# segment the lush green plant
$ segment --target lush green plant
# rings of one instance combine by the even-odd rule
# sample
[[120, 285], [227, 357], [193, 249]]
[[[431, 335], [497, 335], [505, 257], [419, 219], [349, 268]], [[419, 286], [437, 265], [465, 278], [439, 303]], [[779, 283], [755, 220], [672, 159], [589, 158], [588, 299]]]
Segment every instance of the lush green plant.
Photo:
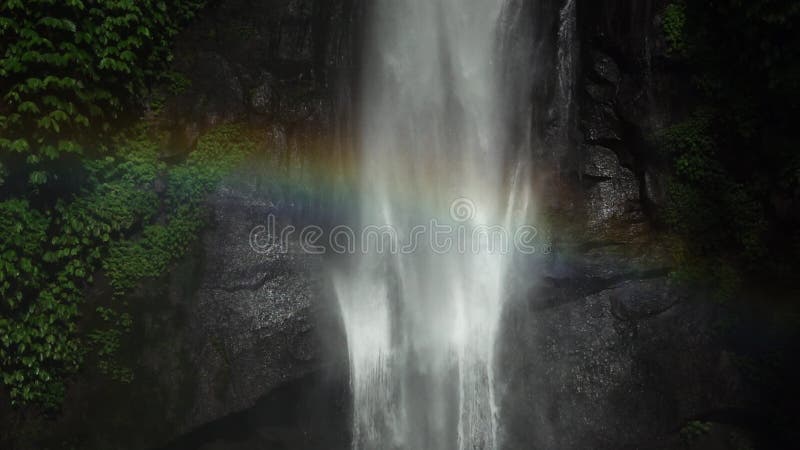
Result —
[[[203, 201], [224, 175], [256, 146], [241, 127], [225, 126], [211, 132], [200, 140], [196, 151], [183, 163], [170, 168], [158, 160], [158, 144], [142, 129], [117, 141], [117, 156], [88, 161], [85, 165], [91, 187], [71, 200], [60, 200], [53, 209], [39, 211], [24, 200], [17, 199], [0, 202], [0, 292], [4, 300], [0, 308], [0, 373], [14, 403], [35, 402], [56, 406], [63, 393], [63, 380], [79, 367], [87, 351], [95, 352], [102, 372], [120, 381], [130, 381], [132, 374], [115, 360], [115, 353], [130, 324], [130, 317], [123, 311], [105, 307], [96, 311], [107, 326], [89, 331], [84, 345], [77, 328], [85, 288], [93, 281], [93, 274], [102, 267], [117, 297], [123, 295], [144, 278], [161, 276], [176, 258], [183, 254], [203, 223]], [[159, 178], [166, 180], [166, 193], [160, 197], [153, 188]], [[163, 223], [153, 223], [159, 212]]]
[[[101, 358], [110, 356], [118, 346], [120, 331], [130, 325], [126, 315], [103, 309], [96, 311], [111, 328], [90, 332], [86, 338], [91, 345], [83, 345], [77, 329], [85, 289], [108, 256], [109, 249], [150, 224], [165, 202], [152, 187], [168, 168], [158, 160], [159, 147], [140, 130], [121, 139], [113, 139], [125, 118], [135, 118], [143, 106], [137, 103], [152, 82], [159, 81], [178, 90], [186, 86], [186, 80], [167, 70], [171, 57], [171, 39], [204, 2], [200, 0], [8, 0], [0, 3], [0, 97], [0, 296], [0, 379], [14, 403], [33, 402], [56, 406], [64, 390], [63, 380], [79, 367], [85, 353], [93, 348]], [[106, 363], [107, 371], [124, 380], [125, 374]]]
[[666, 223], [684, 237], [693, 251], [687, 269], [695, 279], [715, 279], [722, 291], [733, 293], [740, 279], [749, 275], [778, 276], [789, 271], [800, 255], [798, 248], [798, 223], [791, 215], [776, 209], [774, 198], [788, 203], [800, 202], [800, 161], [794, 145], [794, 119], [799, 105], [800, 35], [791, 31], [800, 15], [800, 1], [777, 2], [768, 0], [749, 1], [735, 0], [703, 1], [677, 1], [668, 6], [663, 15], [664, 32], [673, 58], [689, 70], [696, 90], [694, 112], [687, 118], [664, 131], [658, 139], [674, 169], [669, 188], [670, 203], [663, 213]]
[[54, 208], [40, 211], [21, 198], [0, 203], [3, 219], [0, 223], [0, 267], [0, 287], [4, 301], [0, 309], [0, 372], [13, 400], [17, 401], [56, 404], [63, 390], [61, 379], [79, 367], [83, 351], [76, 337], [76, 323], [83, 293], [103, 255], [103, 247], [155, 214], [158, 202], [157, 196], [141, 184], [141, 163], [126, 160], [122, 165], [132, 171], [116, 180], [100, 183], [93, 189], [71, 201], [59, 201]]
[[103, 328], [98, 328], [89, 332], [86, 337], [89, 347], [93, 349], [98, 359], [98, 369], [113, 380], [123, 383], [130, 383], [134, 377], [131, 369], [120, 364], [116, 361], [117, 352], [119, 352], [124, 335], [130, 332], [133, 322], [132, 317], [127, 313], [121, 313], [113, 309], [101, 306], [97, 308], [96, 312], [107, 326]]
[[661, 141], [675, 164], [675, 177], [670, 185], [671, 203], [664, 213], [669, 225], [683, 234], [701, 237], [700, 245], [707, 250], [735, 249], [734, 253], [741, 254], [753, 262], [764, 255], [766, 233], [765, 214], [754, 190], [758, 188], [746, 182], [739, 182], [730, 173], [719, 158], [717, 144], [710, 129], [713, 119], [704, 113], [699, 114], [666, 130], [661, 136]]
[[[102, 263], [116, 297], [124, 295], [144, 279], [158, 277], [165, 273], [172, 262], [185, 253], [188, 247], [198, 234], [203, 224], [203, 203], [208, 193], [215, 188], [221, 179], [255, 149], [255, 143], [240, 126], [223, 126], [214, 130], [200, 140], [197, 148], [184, 163], [167, 170], [167, 193], [165, 201], [167, 210], [166, 223], [147, 225], [136, 238], [120, 240], [111, 244], [108, 255]], [[128, 324], [129, 316], [115, 312], [116, 323], [94, 335], [94, 344], [102, 349], [98, 353], [102, 371], [121, 381], [128, 381], [133, 377], [132, 372], [115, 361], [115, 352], [126, 332], [119, 324]], [[106, 317], [113, 312], [104, 311], [106, 323], [112, 321]]]
[[160, 77], [170, 60], [171, 38], [177, 33], [179, 25], [190, 18], [203, 2], [199, 0], [6, 0], [0, 4], [0, 39], [4, 44], [4, 50], [0, 55], [0, 91], [4, 105], [0, 110], [0, 160], [14, 167], [15, 184], [20, 192], [27, 189], [27, 184], [42, 185], [52, 178], [66, 177], [70, 174], [64, 171], [65, 160], [74, 160], [76, 156], [93, 153], [98, 139], [112, 132], [119, 123], [124, 111], [131, 113], [139, 109], [135, 103], [148, 85]]
[[676, 55], [683, 55], [687, 52], [686, 31], [686, 5], [682, 2], [677, 2], [667, 5], [663, 15], [663, 26], [670, 52]]
[[183, 254], [203, 223], [202, 218], [202, 206], [207, 195], [230, 170], [255, 148], [255, 143], [239, 126], [224, 126], [213, 131], [199, 141], [197, 150], [183, 163], [168, 170], [166, 204], [170, 212], [166, 224], [155, 224], [145, 227], [140, 236], [134, 239], [115, 242], [112, 246], [103, 266], [116, 293], [123, 294], [132, 288], [142, 279], [161, 275], [176, 256]]

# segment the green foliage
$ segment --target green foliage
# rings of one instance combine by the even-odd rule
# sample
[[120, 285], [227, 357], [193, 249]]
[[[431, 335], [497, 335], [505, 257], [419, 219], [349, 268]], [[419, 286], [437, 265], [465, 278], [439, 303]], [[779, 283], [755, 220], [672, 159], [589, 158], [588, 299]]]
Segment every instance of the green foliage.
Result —
[[0, 93], [4, 105], [0, 110], [0, 160], [15, 163], [16, 178], [28, 177], [17, 184], [41, 185], [65, 175], [59, 172], [58, 161], [92, 153], [98, 138], [109, 135], [119, 123], [123, 112], [133, 112], [139, 109], [135, 103], [149, 84], [158, 79], [171, 59], [171, 38], [178, 32], [180, 24], [191, 18], [203, 2], [196, 0], [10, 0], [0, 3], [0, 40], [5, 45], [0, 57]]
[[28, 401], [40, 401], [45, 403], [57, 401], [63, 393], [63, 387], [51, 383], [52, 379], [59, 374], [51, 368], [56, 365], [67, 371], [75, 369], [75, 356], [78, 351], [74, 341], [56, 339], [57, 337], [75, 331], [75, 325], [71, 322], [65, 323], [64, 319], [72, 317], [75, 312], [75, 305], [69, 302], [60, 302], [56, 295], [70, 291], [71, 285], [59, 286], [40, 259], [49, 244], [48, 231], [53, 220], [49, 215], [31, 209], [25, 200], [11, 200], [0, 204], [0, 239], [4, 239], [0, 248], [0, 294], [4, 300], [0, 307], [0, 359], [2, 382], [7, 386], [12, 397]]
[[93, 281], [92, 276], [102, 258], [104, 246], [154, 215], [158, 204], [157, 196], [142, 184], [137, 171], [142, 168], [132, 160], [120, 165], [136, 169], [114, 181], [102, 182], [71, 202], [59, 201], [54, 208], [41, 211], [33, 207], [26, 200], [14, 199], [0, 203], [3, 219], [0, 223], [0, 238], [1, 260], [0, 285], [4, 299], [0, 321], [0, 372], [14, 402], [36, 402], [52, 405], [57, 404], [63, 391], [61, 379], [77, 369], [83, 356], [81, 346], [76, 336], [76, 324], [85, 286]]
[[684, 237], [692, 252], [684, 251], [678, 256], [682, 269], [678, 276], [684, 281], [694, 284], [707, 284], [716, 299], [722, 301], [732, 298], [739, 289], [742, 276], [741, 271], [758, 263], [766, 255], [768, 231], [765, 212], [752, 185], [735, 179], [720, 161], [716, 142], [710, 129], [713, 118], [701, 112], [691, 118], [668, 129], [660, 136], [660, 142], [674, 164], [674, 174], [668, 186], [669, 202], [662, 212], [664, 221], [671, 229]]
[[754, 261], [763, 256], [766, 250], [766, 233], [765, 214], [751, 183], [738, 182], [724, 166], [718, 155], [718, 149], [711, 130], [713, 118], [702, 112], [687, 120], [667, 129], [659, 138], [675, 165], [675, 176], [669, 188], [671, 201], [665, 212], [665, 219], [672, 228], [685, 235], [699, 238], [695, 243], [705, 250], [718, 251], [731, 248], [749, 261]]
[[699, 421], [689, 421], [681, 430], [680, 433], [682, 439], [686, 445], [690, 445], [699, 438], [708, 434], [711, 429], [711, 423]]
[[4, 384], [9, 387], [12, 399], [50, 404], [57, 402], [62, 389], [58, 380], [76, 369], [82, 357], [79, 342], [75, 339], [76, 321], [83, 290], [90, 281], [102, 256], [102, 246], [154, 214], [157, 201], [155, 195], [130, 179], [123, 179], [100, 184], [91, 192], [69, 203], [59, 202], [52, 210], [38, 211], [23, 200], [11, 200], [0, 203], [4, 218], [0, 226], [3, 270], [0, 274], [0, 284], [5, 302], [2, 306], [0, 360]]
[[[167, 176], [167, 191], [165, 202], [168, 213], [165, 222], [146, 226], [139, 235], [112, 243], [102, 266], [110, 281], [115, 297], [120, 297], [132, 289], [144, 279], [158, 277], [165, 273], [171, 263], [184, 254], [199, 232], [203, 224], [203, 203], [208, 193], [216, 187], [223, 177], [255, 149], [255, 142], [238, 126], [223, 126], [214, 130], [199, 141], [197, 150], [190, 155], [186, 162], [169, 169]], [[121, 381], [129, 381], [132, 376], [130, 370], [115, 362], [115, 354], [125, 333], [117, 325], [97, 334], [95, 344], [102, 343], [100, 370]]]
[[693, 113], [658, 136], [664, 155], [673, 165], [673, 177], [669, 186], [669, 204], [662, 213], [668, 226], [684, 237], [693, 254], [687, 257], [686, 278], [715, 280], [723, 298], [736, 291], [740, 280], [751, 275], [780, 276], [791, 272], [791, 266], [797, 263], [800, 252], [791, 242], [799, 242], [798, 223], [789, 212], [776, 209], [775, 198], [786, 204], [800, 204], [800, 158], [796, 151], [794, 123], [800, 98], [800, 36], [791, 29], [800, 17], [800, 1], [789, 2], [728, 0], [718, 1], [703, 0], [690, 2], [678, 1], [668, 5], [663, 14], [664, 32], [672, 55], [690, 71], [696, 93]]
[[175, 256], [183, 254], [202, 224], [202, 206], [206, 196], [230, 170], [255, 148], [255, 144], [239, 126], [222, 126], [200, 139], [197, 149], [184, 163], [170, 169], [167, 178], [166, 206], [170, 212], [166, 224], [155, 224], [145, 227], [140, 236], [130, 240], [123, 240], [113, 244], [103, 266], [117, 294], [122, 294], [132, 288], [142, 279], [161, 275]]
[[670, 52], [675, 55], [685, 55], [687, 51], [686, 32], [686, 5], [682, 2], [677, 2], [668, 5], [664, 11], [663, 20], [663, 26]]
[[95, 329], [87, 334], [86, 340], [98, 358], [98, 370], [112, 379], [121, 383], [131, 383], [134, 377], [131, 369], [120, 364], [116, 360], [124, 335], [130, 332], [133, 322], [129, 313], [122, 313], [106, 307], [98, 307], [96, 311], [107, 326], [102, 329]]
[[[84, 289], [93, 281], [93, 274], [102, 267], [111, 247], [149, 225], [162, 208], [163, 200], [152, 187], [167, 167], [158, 160], [158, 146], [140, 132], [113, 142], [117, 128], [141, 109], [137, 102], [151, 83], [161, 80], [180, 90], [187, 82], [166, 70], [171, 60], [171, 40], [184, 22], [191, 18], [204, 2], [197, 0], [8, 0], [0, 3], [0, 97], [0, 196], [0, 375], [14, 404], [33, 402], [55, 407], [63, 394], [65, 378], [78, 369], [89, 347], [83, 345], [77, 329]], [[112, 316], [109, 311], [98, 310], [110, 329], [91, 331], [85, 339], [102, 359], [118, 348], [119, 332], [128, 322], [124, 315]], [[126, 380], [125, 372], [100, 360], [113, 377]], [[40, 187], [48, 187], [47, 195], [39, 195]]]
[[[63, 395], [65, 379], [79, 368], [87, 351], [95, 352], [101, 372], [123, 382], [131, 381], [131, 371], [117, 363], [114, 356], [130, 326], [130, 316], [104, 307], [96, 311], [107, 326], [87, 332], [85, 346], [77, 328], [84, 292], [98, 269], [104, 270], [117, 298], [130, 290], [144, 278], [160, 276], [176, 258], [183, 254], [203, 223], [202, 205], [205, 197], [228, 171], [255, 147], [240, 127], [219, 127], [201, 139], [195, 152], [183, 163], [171, 168], [158, 160], [158, 145], [142, 129], [117, 141], [117, 156], [87, 161], [84, 168], [90, 175], [90, 186], [70, 201], [60, 200], [52, 209], [38, 210], [25, 200], [17, 199], [0, 202], [0, 291], [4, 299], [0, 307], [0, 375], [14, 403], [34, 402], [56, 407]], [[153, 186], [161, 177], [167, 181], [166, 193], [159, 197]]]

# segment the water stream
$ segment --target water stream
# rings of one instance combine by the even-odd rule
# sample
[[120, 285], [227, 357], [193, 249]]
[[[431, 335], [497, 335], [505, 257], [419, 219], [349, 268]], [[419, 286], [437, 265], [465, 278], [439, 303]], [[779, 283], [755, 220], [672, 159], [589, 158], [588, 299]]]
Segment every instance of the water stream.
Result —
[[[354, 402], [353, 447], [359, 449], [497, 449], [498, 413], [495, 398], [494, 352], [514, 248], [502, 244], [501, 229], [512, 242], [516, 229], [533, 218], [529, 151], [521, 151], [503, 118], [529, 99], [514, 98], [502, 69], [503, 30], [498, 29], [508, 6], [504, 0], [375, 0], [370, 7], [361, 87], [359, 213], [358, 224], [390, 240], [397, 236], [402, 244], [417, 239], [415, 250], [363, 245], [348, 268], [337, 268], [334, 280], [348, 341]], [[454, 229], [449, 249], [429, 234], [433, 223]], [[571, 88], [569, 80], [559, 80], [560, 95]], [[561, 14], [571, 14], [575, 2], [570, 0]], [[563, 65], [569, 58], [559, 53]]]

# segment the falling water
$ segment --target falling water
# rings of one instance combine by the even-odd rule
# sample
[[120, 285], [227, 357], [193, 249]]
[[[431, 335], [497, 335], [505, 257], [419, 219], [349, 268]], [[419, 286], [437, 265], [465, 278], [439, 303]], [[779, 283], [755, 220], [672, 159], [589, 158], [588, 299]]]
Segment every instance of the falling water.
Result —
[[[375, 0], [371, 6], [362, 80], [360, 132], [360, 227], [389, 225], [402, 242], [416, 235], [419, 244], [415, 251], [395, 251], [361, 248], [351, 267], [337, 271], [334, 281], [348, 340], [354, 401], [354, 449], [491, 449], [497, 447], [497, 413], [494, 396], [493, 355], [512, 252], [490, 247], [475, 231], [501, 226], [511, 241], [515, 228], [529, 219], [529, 163], [521, 152], [506, 148], [510, 140], [499, 118], [507, 105], [501, 104], [500, 68], [497, 60], [498, 24], [505, 2], [498, 0]], [[414, 232], [421, 227], [433, 228], [432, 219], [457, 231], [448, 250]]]

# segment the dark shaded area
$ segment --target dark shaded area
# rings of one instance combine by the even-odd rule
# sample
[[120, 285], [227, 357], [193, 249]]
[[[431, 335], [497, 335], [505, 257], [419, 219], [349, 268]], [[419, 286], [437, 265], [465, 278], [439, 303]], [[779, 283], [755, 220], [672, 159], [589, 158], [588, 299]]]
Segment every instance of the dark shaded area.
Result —
[[[551, 257], [522, 263], [546, 276], [536, 284], [521, 278], [515, 282], [517, 293], [507, 307], [498, 357], [501, 435], [506, 448], [631, 449], [686, 449], [791, 448], [798, 439], [794, 406], [799, 392], [796, 381], [800, 368], [795, 357], [800, 339], [795, 322], [772, 309], [753, 305], [753, 298], [734, 304], [720, 304], [703, 298], [703, 293], [684, 290], [665, 274], [663, 263], [651, 245], [647, 255], [638, 254], [637, 243], [628, 242], [602, 246], [558, 246]], [[688, 439], [687, 432], [694, 423], [709, 428]]]
[[334, 379], [327, 375], [316, 373], [292, 381], [258, 400], [254, 406], [246, 410], [207, 424], [158, 450], [177, 450], [250, 449], [261, 448], [275, 450], [343, 450], [350, 447], [349, 385], [346, 374], [340, 374], [340, 378]]

